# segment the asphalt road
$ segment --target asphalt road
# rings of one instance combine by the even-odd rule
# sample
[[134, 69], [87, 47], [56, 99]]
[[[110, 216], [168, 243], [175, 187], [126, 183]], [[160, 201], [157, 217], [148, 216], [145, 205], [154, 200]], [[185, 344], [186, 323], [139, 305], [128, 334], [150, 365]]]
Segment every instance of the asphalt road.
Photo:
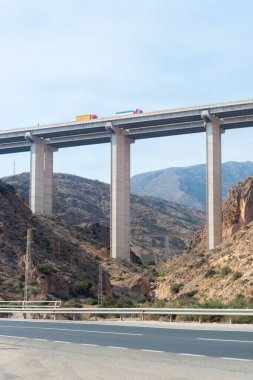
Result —
[[85, 322], [86, 323], [23, 321], [0, 320], [0, 337], [6, 337], [25, 338], [37, 340], [66, 343], [73, 343], [85, 346], [94, 346], [107, 347], [117, 349], [131, 349], [149, 352], [173, 353], [182, 356], [211, 357], [244, 361], [253, 361], [253, 331], [216, 331], [212, 329], [201, 330], [192, 328], [190, 329], [146, 327], [110, 325], [105, 324]]

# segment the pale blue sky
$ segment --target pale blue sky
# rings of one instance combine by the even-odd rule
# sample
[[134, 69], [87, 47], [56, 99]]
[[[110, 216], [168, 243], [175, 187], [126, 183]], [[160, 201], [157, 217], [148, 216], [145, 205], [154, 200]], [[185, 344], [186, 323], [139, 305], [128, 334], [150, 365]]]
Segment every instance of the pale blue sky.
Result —
[[[112, 0], [45, 0], [41, 1], [27, 0], [0, 0], [0, 47], [1, 51], [0, 72], [0, 129], [20, 128], [32, 125], [71, 120], [81, 113], [94, 113], [100, 116], [109, 116], [120, 110], [135, 108], [151, 111], [177, 107], [249, 99], [253, 98], [253, 24], [252, 20], [253, 2], [249, 0], [225, 0], [221, 1], [211, 0], [130, 0], [126, 1]], [[205, 161], [205, 138], [203, 134], [138, 141], [132, 145], [132, 174], [174, 166], [194, 165]], [[55, 154], [54, 171], [71, 173], [108, 182], [110, 177], [110, 145], [93, 146], [64, 149]], [[253, 160], [253, 128], [236, 131], [228, 131], [223, 137], [223, 161], [234, 160], [240, 161]], [[16, 160], [16, 173], [29, 170], [29, 153], [1, 156], [0, 176], [13, 174], [13, 161]]]

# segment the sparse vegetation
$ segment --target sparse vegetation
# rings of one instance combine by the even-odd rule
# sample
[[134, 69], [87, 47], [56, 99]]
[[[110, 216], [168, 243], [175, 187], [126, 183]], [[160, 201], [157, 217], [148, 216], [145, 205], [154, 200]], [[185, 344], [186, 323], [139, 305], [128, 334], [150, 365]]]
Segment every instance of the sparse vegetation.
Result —
[[126, 296], [122, 296], [118, 297], [117, 296], [113, 296], [113, 297], [105, 299], [102, 304], [101, 307], [106, 307], [111, 308], [113, 307], [118, 308], [133, 307], [134, 305], [132, 299]]
[[206, 278], [213, 277], [216, 273], [216, 271], [212, 268], [210, 268], [205, 272], [204, 277]]
[[74, 290], [74, 294], [76, 295], [80, 295], [89, 296], [90, 294], [90, 290], [92, 286], [92, 285], [91, 281], [85, 278], [75, 283]]
[[144, 265], [151, 266], [156, 264], [154, 260], [152, 259], [148, 259], [150, 260], [145, 260], [144, 263]]
[[226, 266], [222, 268], [221, 271], [221, 277], [225, 277], [231, 273], [232, 271], [230, 267], [228, 266]]
[[183, 284], [181, 283], [174, 283], [176, 284], [172, 284], [170, 287], [171, 292], [174, 294], [180, 293], [179, 292], [183, 286]]
[[226, 307], [224, 303], [219, 299], [211, 299], [207, 301], [199, 304], [199, 307], [207, 309], [222, 309]]
[[53, 271], [53, 266], [51, 264], [47, 263], [41, 263], [37, 264], [37, 269], [44, 274], [48, 275], [49, 274]]
[[184, 294], [188, 297], [194, 297], [194, 294], [195, 296], [198, 292], [196, 289], [191, 291], [190, 291]]
[[235, 281], [240, 278], [242, 277], [242, 273], [238, 271], [237, 271], [235, 272], [234, 272], [232, 277], [233, 281]]

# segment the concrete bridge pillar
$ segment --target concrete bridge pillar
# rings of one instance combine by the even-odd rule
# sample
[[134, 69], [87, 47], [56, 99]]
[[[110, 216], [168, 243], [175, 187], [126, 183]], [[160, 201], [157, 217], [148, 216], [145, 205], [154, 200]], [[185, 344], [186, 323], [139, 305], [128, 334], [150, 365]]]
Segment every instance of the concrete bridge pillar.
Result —
[[33, 213], [43, 214], [44, 208], [44, 144], [42, 140], [36, 138], [36, 141], [32, 140], [31, 142], [30, 161], [30, 207]]
[[30, 159], [30, 207], [33, 213], [48, 216], [52, 216], [53, 190], [53, 152], [57, 151], [57, 149], [51, 146], [45, 144], [44, 140], [31, 135], [30, 133], [27, 133], [25, 138], [31, 142]]
[[112, 258], [130, 260], [130, 144], [133, 141], [124, 135], [124, 131], [115, 127], [110, 123], [108, 123], [107, 127], [111, 132], [111, 198], [110, 243], [110, 247], [111, 251], [110, 254]]
[[45, 145], [44, 150], [44, 198], [43, 215], [48, 216], [52, 216], [53, 204], [53, 153], [59, 150], [49, 145]]
[[207, 179], [207, 219], [208, 241], [208, 248], [209, 250], [214, 248], [222, 242], [222, 191], [221, 168], [221, 133], [225, 132], [221, 129], [222, 120], [210, 114], [209, 111], [202, 111], [202, 117], [205, 121], [206, 135], [206, 147], [207, 163], [206, 167]]

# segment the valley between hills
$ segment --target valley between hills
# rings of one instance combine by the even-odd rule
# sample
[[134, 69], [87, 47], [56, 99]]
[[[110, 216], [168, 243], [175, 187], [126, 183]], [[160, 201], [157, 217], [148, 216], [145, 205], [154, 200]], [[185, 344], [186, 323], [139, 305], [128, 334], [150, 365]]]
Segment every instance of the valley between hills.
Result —
[[[221, 245], [208, 252], [206, 246], [205, 213], [202, 211], [156, 197], [131, 195], [132, 226], [131, 231], [131, 262], [112, 261], [109, 256], [109, 185], [67, 174], [54, 174], [54, 216], [50, 218], [32, 214], [28, 206], [29, 173], [25, 173], [6, 178], [0, 184], [0, 299], [22, 299], [23, 295], [26, 239], [26, 231], [28, 227], [33, 229], [32, 259], [30, 286], [30, 299], [61, 299], [70, 304], [95, 304], [97, 299], [98, 277], [99, 266], [103, 268], [103, 291], [104, 305], [130, 306], [139, 303], [178, 306], [196, 306], [207, 302], [231, 305], [235, 302], [247, 305], [252, 304], [253, 294], [253, 177], [232, 187], [224, 204], [223, 211], [224, 237]], [[169, 236], [169, 251], [164, 249], [164, 236]]]

